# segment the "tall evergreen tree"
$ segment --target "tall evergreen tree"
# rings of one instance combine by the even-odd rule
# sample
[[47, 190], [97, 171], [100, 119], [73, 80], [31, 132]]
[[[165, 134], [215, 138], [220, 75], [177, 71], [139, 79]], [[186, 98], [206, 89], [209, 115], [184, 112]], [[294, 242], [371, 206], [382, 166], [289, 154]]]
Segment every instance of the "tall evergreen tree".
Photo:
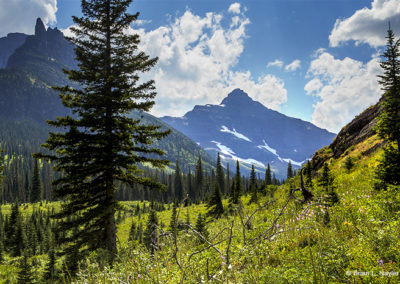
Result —
[[209, 209], [210, 210], [206, 213], [209, 215], [218, 218], [223, 214], [224, 210], [222, 202], [222, 195], [219, 187], [219, 183], [217, 181], [214, 186], [214, 190], [213, 194], [210, 199], [207, 205], [207, 206]]
[[257, 179], [255, 171], [255, 168], [253, 164], [251, 169], [250, 176], [250, 183], [249, 188], [250, 186], [251, 197], [250, 202], [258, 202], [258, 192]]
[[21, 214], [19, 210], [19, 205], [16, 201], [11, 208], [11, 212], [10, 217], [8, 221], [8, 224], [5, 230], [6, 238], [6, 247], [10, 254], [15, 257], [20, 256], [24, 248], [25, 240]]
[[312, 175], [312, 169], [311, 162], [309, 161], [307, 161], [306, 167], [304, 172], [305, 174], [305, 185], [308, 189], [312, 189], [313, 188]]
[[236, 166], [236, 172], [233, 184], [232, 185], [231, 189], [230, 200], [229, 198], [230, 205], [235, 204], [239, 204], [241, 195], [242, 195], [242, 182], [241, 178], [240, 171], [239, 161], [237, 161]]
[[46, 265], [44, 277], [45, 280], [52, 281], [52, 282], [56, 280], [57, 276], [56, 267], [56, 261], [54, 249], [55, 248], [51, 247], [48, 253], [48, 261]]
[[220, 155], [218, 152], [217, 159], [216, 176], [219, 186], [219, 187], [222, 192], [222, 194], [225, 194], [225, 179], [224, 170], [222, 166], [221, 161]]
[[230, 177], [229, 162], [227, 162], [226, 173], [226, 182], [225, 195], [231, 194], [230, 193], [230, 186], [231, 180], [230, 182]]
[[176, 234], [178, 220], [177, 219], [177, 213], [178, 203], [176, 200], [173, 205], [172, 213], [171, 214], [171, 218], [170, 222], [169, 229], [171, 232], [171, 233]]
[[34, 203], [40, 201], [41, 199], [42, 191], [42, 187], [41, 183], [39, 166], [38, 161], [39, 160], [35, 159], [34, 166], [33, 174], [32, 178], [30, 194], [30, 202]]
[[325, 202], [327, 206], [331, 206], [338, 202], [339, 200], [338, 196], [335, 190], [334, 182], [334, 178], [330, 171], [329, 167], [327, 163], [324, 163], [321, 176], [320, 177], [318, 181], [319, 185], [324, 188], [325, 192], [327, 195]]
[[179, 165], [178, 161], [176, 161], [176, 166], [174, 178], [174, 197], [180, 202], [182, 201], [184, 194], [182, 179], [182, 174]]
[[204, 181], [202, 165], [202, 161], [200, 156], [199, 156], [196, 167], [195, 174], [195, 185], [196, 195], [195, 199], [196, 201], [198, 197], [202, 195], [203, 191]]
[[3, 156], [2, 157], [3, 150], [0, 150], [0, 190], [2, 190], [2, 182], [4, 177], [3, 174], [4, 167]]
[[[199, 214], [196, 221], [195, 230], [199, 233], [206, 239], [208, 239], [209, 235], [209, 233], [207, 229], [205, 218], [202, 214]], [[202, 242], [203, 244], [204, 240], [203, 239], [199, 237], [200, 242]]]
[[187, 177], [187, 190], [189, 197], [190, 200], [193, 201], [195, 196], [195, 189], [193, 183], [193, 179], [192, 174], [190, 168]]
[[271, 171], [270, 164], [268, 163], [265, 175], [265, 183], [266, 185], [270, 185], [272, 184], [272, 180]]
[[[44, 146], [57, 154], [39, 154], [35, 157], [49, 158], [55, 162], [55, 170], [63, 172], [62, 177], [55, 182], [57, 186], [55, 196], [66, 200], [60, 211], [55, 217], [59, 219], [58, 228], [68, 233], [60, 241], [79, 249], [80, 255], [99, 248], [106, 249], [109, 253], [109, 262], [113, 261], [117, 253], [115, 213], [119, 205], [114, 196], [116, 189], [115, 182], [128, 183], [133, 189], [136, 184], [141, 184], [149, 188], [159, 188], [163, 185], [143, 176], [138, 163], [148, 163], [157, 168], [168, 164], [167, 160], [157, 159], [154, 155], [163, 155], [162, 151], [151, 146], [152, 142], [167, 135], [169, 131], [161, 132], [159, 126], [142, 123], [140, 118], [132, 119], [127, 114], [133, 111], [148, 111], [154, 104], [155, 90], [154, 81], [141, 82], [139, 75], [150, 70], [157, 63], [157, 58], [152, 59], [143, 52], [138, 51], [139, 35], [126, 35], [126, 30], [139, 14], [130, 14], [126, 11], [133, 0], [81, 0], [82, 17], [73, 17], [76, 27], [70, 29], [76, 36], [68, 39], [74, 44], [79, 70], [65, 71], [69, 79], [80, 87], [67, 86], [54, 88], [59, 91], [64, 106], [71, 109], [73, 116], [58, 117], [56, 121], [48, 122], [53, 126], [64, 129], [66, 132], [52, 133]], [[75, 248], [65, 248], [65, 252], [75, 252]], [[69, 223], [65, 218], [71, 215], [75, 216]]]
[[289, 179], [293, 177], [294, 175], [293, 169], [291, 161], [289, 161], [287, 169], [287, 179]]
[[24, 254], [23, 258], [20, 261], [18, 265], [19, 270], [18, 272], [17, 279], [17, 283], [25, 284], [30, 283], [34, 283], [34, 275], [31, 268], [31, 264], [29, 263], [27, 254]]
[[374, 184], [376, 189], [386, 189], [388, 185], [400, 186], [400, 39], [396, 40], [394, 34], [389, 25], [387, 39], [386, 50], [382, 56], [386, 59], [380, 63], [383, 70], [383, 74], [379, 76], [379, 82], [385, 92], [380, 104], [382, 109], [381, 113], [378, 119], [377, 130], [379, 136], [387, 141], [387, 145], [384, 149], [383, 159], [377, 169], [377, 177], [378, 181]]
[[151, 255], [152, 257], [157, 249], [158, 251], [158, 236], [157, 232], [158, 220], [156, 212], [153, 208], [150, 212], [149, 214], [146, 228], [144, 234], [144, 243], [149, 250]]

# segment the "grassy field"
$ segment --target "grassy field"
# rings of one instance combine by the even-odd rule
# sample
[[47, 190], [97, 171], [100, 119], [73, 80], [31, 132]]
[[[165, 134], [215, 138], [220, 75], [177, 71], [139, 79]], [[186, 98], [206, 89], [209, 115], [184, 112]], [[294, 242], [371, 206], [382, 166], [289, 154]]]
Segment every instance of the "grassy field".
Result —
[[[72, 281], [79, 283], [313, 283], [400, 283], [400, 233], [399, 214], [400, 200], [399, 191], [395, 189], [377, 193], [373, 188], [375, 168], [381, 155], [381, 149], [366, 156], [366, 150], [379, 141], [375, 136], [351, 149], [338, 159], [330, 161], [330, 167], [335, 178], [335, 187], [340, 200], [332, 207], [326, 207], [324, 201], [326, 193], [314, 179], [313, 202], [302, 204], [300, 191], [290, 195], [291, 188], [299, 186], [299, 177], [295, 178], [273, 192], [265, 192], [256, 203], [249, 204], [250, 196], [242, 196], [242, 203], [233, 214], [225, 214], [221, 219], [207, 217], [208, 241], [203, 243], [193, 229], [199, 213], [206, 214], [207, 208], [202, 204], [179, 208], [179, 222], [190, 226], [182, 225], [175, 238], [169, 229], [172, 210], [172, 205], [165, 205], [165, 210], [157, 212], [158, 220], [158, 249], [152, 257], [147, 248], [137, 240], [129, 241], [129, 233], [132, 222], [145, 228], [148, 213], [134, 214], [137, 204], [143, 209], [144, 202], [123, 202], [126, 211], [117, 215], [119, 252], [118, 260], [112, 268], [103, 265], [101, 252], [94, 253], [82, 262], [78, 277]], [[0, 268], [0, 279], [16, 279], [16, 260], [7, 256]], [[43, 270], [47, 256], [35, 256], [39, 275]], [[59, 203], [43, 204], [40, 210], [56, 210]], [[345, 162], [349, 156], [355, 164], [350, 170], [346, 169]], [[29, 214], [33, 209], [31, 205], [23, 205], [23, 214]], [[10, 206], [5, 204], [2, 208], [3, 214], [9, 214]], [[226, 199], [223, 207], [228, 208]], [[58, 264], [61, 268], [61, 258]]]

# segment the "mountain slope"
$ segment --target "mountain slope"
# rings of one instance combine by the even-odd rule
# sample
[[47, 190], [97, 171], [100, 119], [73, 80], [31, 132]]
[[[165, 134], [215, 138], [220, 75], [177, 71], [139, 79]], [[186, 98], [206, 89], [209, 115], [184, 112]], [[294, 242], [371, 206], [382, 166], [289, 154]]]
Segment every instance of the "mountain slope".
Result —
[[269, 162], [278, 176], [285, 177], [287, 164], [290, 160], [294, 166], [299, 166], [318, 149], [330, 143], [335, 135], [308, 122], [286, 116], [276, 111], [270, 110], [257, 101], [253, 101], [246, 93], [239, 89], [235, 89], [218, 105], [195, 106], [193, 110], [179, 118], [171, 117], [161, 117], [162, 120], [185, 134], [197, 142], [211, 154], [215, 156], [215, 152], [220, 152], [224, 160], [229, 161], [237, 159], [244, 164], [253, 164], [263, 170]]
[[[354, 147], [360, 143], [364, 143], [363, 149], [363, 155], [369, 154], [382, 147], [384, 143], [383, 141], [377, 138], [375, 128], [381, 110], [380, 107], [380, 101], [378, 103], [368, 108], [354, 118], [351, 122], [344, 126], [331, 144], [317, 151], [312, 158], [312, 162], [314, 169], [318, 169], [322, 167], [323, 163], [331, 159], [337, 159], [347, 155]], [[369, 143], [365, 143], [368, 139]]]
[[13, 54], [15, 50], [19, 47], [25, 42], [27, 35], [20, 33], [11, 33], [4, 37], [0, 38], [0, 69], [6, 67], [9, 57]]

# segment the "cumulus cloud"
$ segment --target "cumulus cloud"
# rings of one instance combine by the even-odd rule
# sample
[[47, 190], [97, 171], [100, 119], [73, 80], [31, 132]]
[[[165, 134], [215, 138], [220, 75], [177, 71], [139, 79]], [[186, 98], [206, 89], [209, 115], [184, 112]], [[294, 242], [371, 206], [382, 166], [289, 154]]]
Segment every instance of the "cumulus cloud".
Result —
[[300, 68], [301, 66], [301, 61], [297, 59], [295, 60], [289, 64], [285, 66], [285, 70], [288, 71], [294, 71]]
[[375, 55], [369, 62], [365, 63], [347, 57], [342, 60], [336, 58], [327, 52], [322, 52], [311, 63], [307, 74], [311, 80], [304, 87], [307, 94], [317, 97], [319, 101], [314, 106], [314, 111], [312, 117], [312, 122], [318, 126], [337, 133], [345, 124], [349, 122], [358, 114], [371, 105], [376, 104], [382, 93], [376, 77], [381, 73], [381, 69], [379, 65], [379, 60]]
[[232, 71], [244, 49], [244, 41], [246, 37], [246, 26], [250, 23], [249, 19], [242, 14], [235, 14], [228, 18], [222, 14], [210, 12], [203, 16], [197, 15], [189, 10], [166, 25], [153, 30], [138, 29], [129, 31], [138, 33], [141, 37], [140, 48], [153, 57], [157, 56], [159, 60], [158, 65], [147, 74], [146, 78], [155, 80], [158, 94], [156, 98], [156, 104], [152, 111], [156, 116], [167, 115], [181, 116], [189, 110], [196, 104], [204, 104], [208, 103], [217, 104], [233, 89], [238, 87], [244, 90], [255, 99], [260, 101], [270, 108], [277, 109], [287, 100], [283, 81], [272, 75], [268, 75], [253, 79], [250, 71]]
[[232, 4], [231, 4], [228, 10], [228, 12], [235, 14], [240, 14], [240, 11], [241, 7], [240, 3], [234, 3]]
[[0, 0], [0, 36], [4, 36], [11, 32], [20, 32], [28, 34], [33, 34], [37, 17], [41, 17], [41, 18], [45, 24], [56, 24], [57, 0], [28, 0], [30, 1], [22, 0]]
[[283, 61], [282, 61], [278, 59], [277, 59], [273, 61], [268, 63], [267, 66], [267, 68], [275, 66], [280, 68], [283, 67]]
[[384, 46], [386, 42], [385, 36], [389, 20], [392, 27], [398, 34], [400, 31], [400, 5], [399, 0], [374, 0], [371, 5], [371, 8], [364, 7], [363, 9], [357, 10], [351, 17], [344, 19], [337, 19], [333, 29], [329, 37], [330, 44], [332, 47], [336, 47], [345, 42], [350, 41], [355, 41], [355, 44], [366, 43], [373, 47]]

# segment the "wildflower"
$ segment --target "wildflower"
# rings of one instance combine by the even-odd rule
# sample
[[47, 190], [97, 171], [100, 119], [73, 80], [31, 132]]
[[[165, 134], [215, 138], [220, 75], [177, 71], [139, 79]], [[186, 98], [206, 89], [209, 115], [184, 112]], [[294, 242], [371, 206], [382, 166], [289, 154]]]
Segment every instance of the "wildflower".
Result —
[[224, 262], [221, 263], [222, 267], [223, 266], [227, 264]]
[[142, 275], [140, 274], [138, 274], [138, 278], [142, 278]]
[[381, 258], [378, 262], [378, 263], [381, 267], [383, 264], [383, 260]]
[[226, 258], [222, 255], [220, 256], [223, 261], [224, 259]]
[[232, 266], [231, 263], [228, 267], [228, 269], [232, 269]]

